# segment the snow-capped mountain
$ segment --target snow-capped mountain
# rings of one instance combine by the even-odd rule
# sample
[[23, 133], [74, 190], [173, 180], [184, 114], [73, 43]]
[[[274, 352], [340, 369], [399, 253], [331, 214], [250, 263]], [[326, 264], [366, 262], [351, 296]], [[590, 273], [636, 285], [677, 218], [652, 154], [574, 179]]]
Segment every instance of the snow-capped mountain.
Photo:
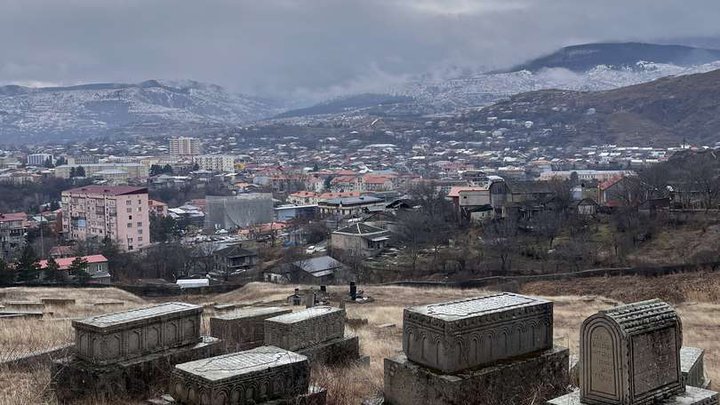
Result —
[[122, 134], [167, 134], [199, 128], [214, 128], [240, 124], [271, 116], [282, 111], [278, 106], [268, 101], [227, 92], [221, 86], [190, 81], [176, 82], [151, 80], [135, 84], [103, 83], [63, 87], [32, 88], [19, 86], [0, 86], [0, 142], [28, 141]]
[[448, 111], [452, 109], [486, 105], [518, 93], [547, 89], [558, 89], [582, 91], [606, 90], [648, 82], [663, 77], [709, 72], [720, 68], [720, 61], [692, 66], [685, 66], [639, 61], [632, 67], [617, 67], [605, 65], [599, 65], [585, 72], [578, 73], [562, 68], [551, 68], [533, 72], [526, 70], [502, 73], [489, 73], [443, 80], [423, 80], [413, 81], [399, 88], [392, 89], [391, 93], [413, 97], [419, 105], [437, 111]]

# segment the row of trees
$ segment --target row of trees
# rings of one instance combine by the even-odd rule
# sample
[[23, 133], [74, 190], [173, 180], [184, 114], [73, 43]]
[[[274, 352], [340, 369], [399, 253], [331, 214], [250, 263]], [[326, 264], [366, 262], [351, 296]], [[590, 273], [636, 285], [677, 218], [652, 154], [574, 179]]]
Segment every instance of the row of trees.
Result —
[[88, 272], [88, 262], [81, 257], [77, 257], [70, 265], [67, 270], [61, 270], [59, 265], [54, 258], [48, 259], [45, 267], [41, 268], [39, 259], [34, 250], [30, 244], [26, 244], [17, 262], [11, 265], [0, 259], [0, 283], [5, 285], [17, 282], [26, 283], [42, 282], [61, 283], [67, 283], [71, 278], [80, 284], [86, 284], [91, 280], [91, 276]]

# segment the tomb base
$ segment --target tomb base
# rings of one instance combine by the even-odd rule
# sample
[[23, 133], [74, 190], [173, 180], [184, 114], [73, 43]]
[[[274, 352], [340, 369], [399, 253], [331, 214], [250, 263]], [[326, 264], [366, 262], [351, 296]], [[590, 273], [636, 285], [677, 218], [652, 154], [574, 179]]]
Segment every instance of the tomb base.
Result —
[[307, 394], [302, 395], [291, 399], [285, 399], [275, 400], [263, 403], [260, 405], [326, 405], [327, 389], [320, 387], [311, 385], [308, 390]]
[[311, 364], [323, 364], [336, 365], [345, 364], [360, 360], [359, 347], [359, 340], [357, 336], [351, 337], [344, 337], [331, 340], [311, 347], [296, 351], [299, 354], [306, 356]]
[[556, 346], [551, 349], [505, 361], [498, 362], [493, 365], [446, 375], [409, 361], [404, 353], [390, 359], [385, 359], [384, 374], [384, 404], [401, 405], [443, 404], [447, 405], [472, 404], [487, 405], [522, 404], [553, 397], [565, 391], [568, 384], [568, 374], [569, 352], [567, 348]]
[[150, 386], [164, 384], [164, 380], [168, 378], [175, 364], [191, 361], [214, 356], [221, 352], [221, 340], [211, 337], [203, 337], [201, 342], [193, 345], [175, 348], [128, 361], [104, 366], [98, 366], [81, 359], [74, 355], [54, 361], [51, 368], [53, 388], [60, 403], [69, 403], [78, 398], [87, 397], [114, 399], [125, 397], [133, 397], [145, 394]]
[[[720, 404], [719, 400], [718, 393], [695, 387], [687, 386], [685, 393], [669, 398], [662, 402], [661, 405], [716, 405]], [[581, 405], [586, 403], [580, 401], [580, 395], [578, 391], [556, 398], [545, 403], [548, 405]]]

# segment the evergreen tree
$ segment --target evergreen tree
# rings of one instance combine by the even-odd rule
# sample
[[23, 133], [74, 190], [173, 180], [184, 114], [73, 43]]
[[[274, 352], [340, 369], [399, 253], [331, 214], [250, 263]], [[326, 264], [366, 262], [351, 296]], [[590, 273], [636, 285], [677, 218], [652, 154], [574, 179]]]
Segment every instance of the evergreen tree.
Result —
[[158, 165], [153, 164], [152, 166], [151, 164], [149, 175], [152, 176], [156, 176], [162, 173], [162, 170], [160, 166]]
[[63, 273], [60, 269], [59, 265], [55, 259], [51, 257], [47, 262], [45, 269], [43, 269], [44, 279], [48, 281], [55, 282], [63, 281], [64, 277], [63, 278]]
[[26, 243], [23, 249], [20, 257], [16, 265], [16, 269], [18, 273], [18, 280], [24, 282], [33, 281], [38, 279], [40, 273], [39, 260], [31, 244]]
[[68, 269], [69, 275], [74, 276], [78, 283], [85, 284], [92, 278], [88, 272], [88, 262], [84, 258], [80, 257], [76, 257], [71, 264]]
[[16, 277], [17, 275], [15, 271], [0, 257], [0, 285], [5, 285], [10, 284], [16, 281]]
[[60, 157], [56, 160], [55, 165], [58, 166], [59, 166], [67, 164], [67, 160], [63, 157]]
[[196, 171], [200, 170], [200, 167], [198, 163], [197, 162], [193, 164], [192, 171]]
[[86, 175], [85, 170], [83, 166], [78, 166], [76, 170], [76, 173], [77, 177], [85, 177]]
[[51, 157], [49, 157], [45, 160], [44, 165], [44, 167], [49, 168], [54, 168], [55, 166]]
[[170, 164], [166, 164], [162, 169], [163, 173], [169, 174], [169, 175], [173, 174], [173, 170], [171, 165], [170, 167]]
[[69, 176], [71, 177], [69, 178], [75, 178], [77, 175], [76, 169], [75, 167], [71, 167]]

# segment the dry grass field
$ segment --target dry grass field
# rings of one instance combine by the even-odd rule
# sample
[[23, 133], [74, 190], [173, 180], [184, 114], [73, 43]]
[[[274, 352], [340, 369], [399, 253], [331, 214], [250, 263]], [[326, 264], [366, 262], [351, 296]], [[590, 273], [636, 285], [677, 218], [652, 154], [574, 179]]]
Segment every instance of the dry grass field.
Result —
[[[683, 319], [685, 345], [706, 348], [706, 369], [711, 379], [720, 382], [720, 342], [714, 336], [720, 328], [720, 300], [717, 292], [720, 285], [720, 276], [712, 274], [695, 274], [650, 278], [627, 277], [619, 278], [600, 278], [547, 283], [534, 283], [523, 286], [520, 293], [543, 296], [555, 301], [555, 338], [558, 343], [569, 346], [575, 353], [578, 343], [578, 329], [584, 318], [601, 309], [618, 304], [656, 296], [673, 302]], [[330, 404], [357, 404], [360, 398], [370, 397], [382, 391], [383, 358], [391, 356], [401, 348], [402, 311], [404, 307], [486, 294], [486, 290], [427, 289], [381, 286], [361, 286], [375, 301], [362, 304], [347, 304], [348, 318], [368, 319], [368, 323], [356, 329], [348, 327], [346, 332], [360, 336], [362, 353], [371, 357], [370, 367], [320, 368], [313, 370], [313, 378], [317, 384], [328, 387]], [[29, 352], [71, 342], [73, 335], [69, 319], [100, 313], [117, 311], [92, 305], [101, 301], [124, 301], [124, 309], [152, 303], [117, 289], [34, 289], [14, 288], [0, 290], [6, 293], [5, 300], [39, 301], [42, 296], [76, 298], [76, 304], [45, 309], [46, 314], [42, 320], [0, 320], [0, 356], [10, 357], [22, 352]], [[0, 404], [55, 403], [49, 387], [50, 376], [47, 367], [27, 372], [14, 372], [0, 369]], [[204, 321], [214, 314], [213, 304], [234, 303], [253, 306], [284, 305], [287, 296], [291, 294], [293, 287], [254, 283], [235, 291], [214, 296], [188, 297], [184, 300], [205, 306]], [[335, 305], [346, 292], [346, 287], [328, 287]], [[378, 327], [386, 324], [395, 324], [395, 327]], [[96, 400], [85, 403], [101, 403]]]

